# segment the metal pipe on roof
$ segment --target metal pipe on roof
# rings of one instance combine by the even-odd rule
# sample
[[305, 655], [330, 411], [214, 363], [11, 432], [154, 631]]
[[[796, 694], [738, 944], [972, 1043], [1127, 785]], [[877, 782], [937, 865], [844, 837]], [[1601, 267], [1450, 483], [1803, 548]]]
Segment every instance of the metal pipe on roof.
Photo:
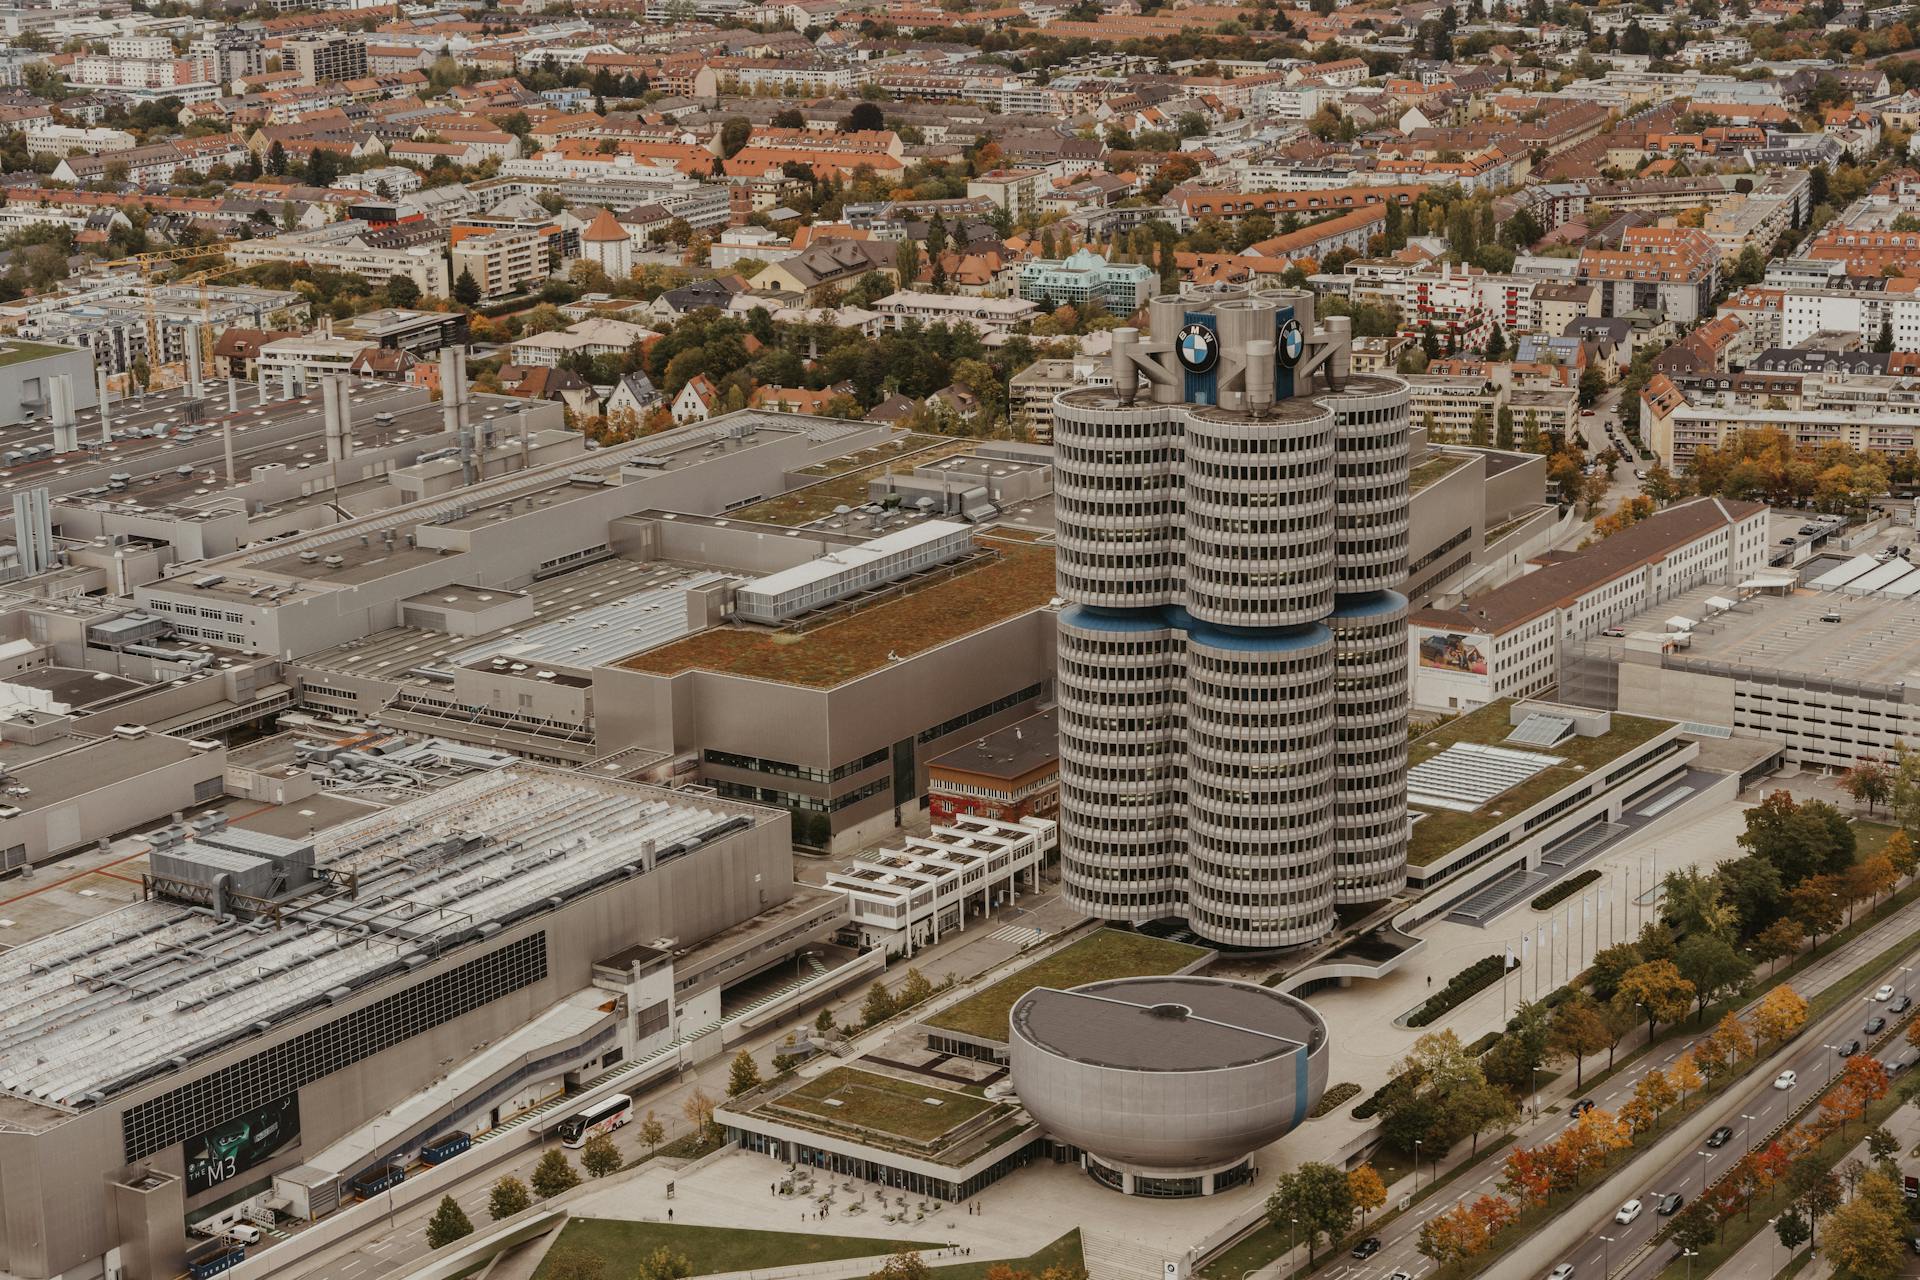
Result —
[[352, 431], [351, 389], [352, 383], [349, 375], [342, 373], [337, 375], [336, 415], [338, 422], [340, 441], [340, 458], [345, 459], [353, 456], [354, 446]]
[[105, 444], [111, 441], [111, 427], [109, 393], [109, 375], [103, 367], [97, 370], [100, 423], [100, 443]]

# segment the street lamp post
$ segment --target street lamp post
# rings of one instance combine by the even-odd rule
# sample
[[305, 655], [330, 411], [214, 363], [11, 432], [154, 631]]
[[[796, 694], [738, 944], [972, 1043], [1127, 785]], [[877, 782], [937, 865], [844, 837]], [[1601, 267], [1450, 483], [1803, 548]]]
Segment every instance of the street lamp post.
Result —
[[1750, 1134], [1751, 1124], [1756, 1118], [1748, 1114], [1742, 1113], [1739, 1118], [1744, 1121], [1742, 1138], [1744, 1151], [1751, 1153]]
[[1603, 1268], [1602, 1273], [1603, 1279], [1610, 1274], [1610, 1248], [1613, 1238], [1602, 1235], [1598, 1237], [1603, 1242]]
[[1683, 1255], [1687, 1260], [1687, 1276], [1689, 1280], [1691, 1276], [1691, 1261], [1697, 1255], [1695, 1251], [1689, 1250], [1683, 1250]]
[[1903, 998], [1907, 995], [1907, 980], [1905, 976], [1912, 971], [1912, 966], [1900, 966], [1898, 971], [1902, 976], [1900, 980], [1900, 993]]
[[1695, 1153], [1703, 1159], [1701, 1175], [1701, 1197], [1705, 1196], [1707, 1192], [1709, 1167], [1712, 1153], [1707, 1150], [1702, 1150]]
[[1832, 1081], [1833, 1061], [1838, 1052], [1838, 1046], [1825, 1043], [1822, 1047], [1828, 1051], [1827, 1058], [1827, 1083], [1830, 1087]]
[[1419, 1188], [1419, 1150], [1422, 1144], [1421, 1140], [1415, 1139], [1413, 1143], [1414, 1153], [1415, 1193]]

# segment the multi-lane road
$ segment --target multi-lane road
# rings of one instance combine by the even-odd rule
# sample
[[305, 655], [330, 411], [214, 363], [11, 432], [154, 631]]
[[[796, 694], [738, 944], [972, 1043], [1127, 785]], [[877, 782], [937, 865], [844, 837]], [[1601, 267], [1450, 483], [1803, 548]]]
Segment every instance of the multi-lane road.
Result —
[[[1773, 1075], [1744, 1081], [1713, 1104], [1721, 1123], [1734, 1129], [1733, 1139], [1716, 1149], [1698, 1144], [1666, 1165], [1649, 1165], [1635, 1193], [1647, 1209], [1631, 1224], [1611, 1220], [1572, 1245], [1555, 1262], [1573, 1263], [1576, 1277], [1624, 1276], [1636, 1280], [1654, 1276], [1678, 1254], [1675, 1245], [1661, 1244], [1628, 1268], [1623, 1267], [1665, 1224], [1652, 1210], [1660, 1195], [1674, 1191], [1690, 1202], [1727, 1171], [1752, 1146], [1759, 1146], [1838, 1074], [1844, 1063], [1837, 1048], [1854, 1041], [1889, 1065], [1910, 1049], [1902, 1034], [1911, 1014], [1892, 1015], [1889, 1004], [1867, 998], [1851, 1000], [1802, 1032], [1785, 1067], [1798, 1078], [1791, 1088], [1777, 1088]], [[1880, 981], [1898, 992], [1911, 975], [1901, 970], [1920, 964], [1920, 951], [1915, 951], [1887, 970]], [[1887, 1027], [1875, 1036], [1864, 1032], [1864, 1025], [1874, 1016], [1886, 1017]]]
[[[1676, 1191], [1690, 1201], [1698, 1194], [1703, 1167], [1711, 1184], [1745, 1150], [1743, 1127], [1757, 1145], [1776, 1126], [1795, 1100], [1803, 1100], [1824, 1084], [1830, 1059], [1836, 1075], [1841, 1062], [1826, 1046], [1857, 1038], [1868, 1041], [1861, 1029], [1869, 1016], [1887, 1013], [1887, 1006], [1855, 999], [1800, 1033], [1789, 1068], [1798, 1072], [1798, 1085], [1788, 1092], [1772, 1089], [1773, 1074], [1743, 1082], [1712, 1103], [1712, 1110], [1736, 1130], [1734, 1139], [1704, 1158], [1694, 1153], [1708, 1149], [1698, 1144], [1670, 1166], [1649, 1164], [1634, 1193], [1648, 1202], [1645, 1212], [1631, 1225], [1608, 1223], [1572, 1242], [1552, 1263], [1573, 1262], [1576, 1280], [1599, 1280], [1604, 1262], [1619, 1268], [1661, 1225], [1648, 1197], [1656, 1191]], [[1385, 1280], [1398, 1270], [1417, 1280], [1436, 1269], [1433, 1261], [1417, 1251], [1419, 1230], [1426, 1221], [1463, 1200], [1497, 1192], [1504, 1167], [1503, 1153], [1484, 1157], [1443, 1190], [1380, 1228], [1381, 1251], [1363, 1261], [1336, 1257], [1319, 1273], [1333, 1280]], [[1848, 976], [1864, 962], [1920, 932], [1920, 903], [1912, 903], [1840, 947], [1832, 949], [1797, 974], [1791, 985], [1808, 999]], [[1649, 1069], [1667, 1067], [1692, 1045], [1694, 1035], [1669, 1039], [1600, 1086], [1572, 1096], [1592, 1098], [1598, 1107], [1617, 1112], [1633, 1095], [1634, 1087]], [[1920, 951], [1915, 951], [1874, 981], [1907, 988], [1920, 1004]], [[1544, 1115], [1517, 1136], [1516, 1145], [1538, 1146], [1568, 1122], [1564, 1113]], [[1897, 1033], [1906, 1019], [1890, 1017], [1889, 1039], [1877, 1052], [1889, 1061], [1907, 1046]], [[1657, 1272], [1673, 1252], [1662, 1246], [1652, 1266], [1634, 1271], [1635, 1280]]]

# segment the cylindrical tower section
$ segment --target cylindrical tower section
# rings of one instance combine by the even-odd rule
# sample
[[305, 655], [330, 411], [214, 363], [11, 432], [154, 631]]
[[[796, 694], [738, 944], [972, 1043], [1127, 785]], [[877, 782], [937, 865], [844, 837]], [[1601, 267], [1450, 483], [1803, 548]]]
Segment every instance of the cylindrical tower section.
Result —
[[1334, 751], [1333, 900], [1343, 905], [1381, 901], [1404, 889], [1409, 835], [1406, 800], [1408, 736], [1407, 598], [1394, 591], [1381, 591], [1357, 596], [1340, 596], [1330, 623], [1335, 639], [1334, 709], [1339, 727]]
[[1335, 545], [1333, 536], [1335, 433], [1332, 412], [1308, 399], [1291, 399], [1278, 402], [1266, 417], [1196, 406], [1184, 407], [1186, 458], [1186, 607], [1201, 621], [1232, 627], [1287, 627], [1320, 622], [1329, 613], [1335, 589]]
[[1058, 625], [1060, 836], [1063, 895], [1077, 909], [1101, 919], [1142, 922], [1184, 914], [1187, 875], [1185, 830], [1187, 809], [1184, 634], [1154, 610], [1108, 611], [1075, 607], [1062, 612]]
[[1151, 404], [1121, 405], [1113, 395], [1089, 389], [1065, 392], [1055, 399], [1054, 418], [1057, 581], [1060, 595], [1067, 601], [1110, 609], [1152, 607], [1179, 602], [1183, 595], [1180, 514], [1181, 423], [1178, 411]]
[[1197, 935], [1224, 945], [1257, 948], [1291, 947], [1324, 937], [1333, 927], [1333, 821], [1335, 726], [1333, 633], [1323, 624], [1280, 630], [1251, 631], [1198, 625], [1187, 637], [1188, 853], [1188, 925]]
[[1336, 422], [1335, 509], [1336, 591], [1342, 595], [1401, 588], [1406, 575], [1409, 528], [1409, 385], [1391, 376], [1364, 375], [1348, 379], [1343, 390], [1314, 397], [1332, 411]]

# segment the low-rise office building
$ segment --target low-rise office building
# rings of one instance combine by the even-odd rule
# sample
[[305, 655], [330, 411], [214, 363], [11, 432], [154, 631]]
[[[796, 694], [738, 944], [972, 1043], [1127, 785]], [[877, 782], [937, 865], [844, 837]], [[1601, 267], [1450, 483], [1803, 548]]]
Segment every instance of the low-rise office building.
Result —
[[1032, 895], [1040, 887], [1042, 873], [1059, 848], [1056, 824], [1049, 819], [1025, 818], [1009, 823], [975, 816], [936, 821], [928, 836], [909, 837], [902, 848], [867, 851], [858, 860], [825, 876], [825, 886], [848, 896], [848, 939], [863, 949], [882, 948], [891, 956], [908, 956], [952, 933], [964, 931], [969, 920], [991, 921], [995, 907], [1016, 905], [1022, 891]]
[[1677, 505], [1577, 553], [1561, 557], [1492, 590], [1469, 597], [1450, 609], [1423, 609], [1409, 620], [1409, 654], [1415, 707], [1446, 711], [1469, 710], [1501, 699], [1541, 696], [1560, 684], [1562, 646], [1616, 626], [1630, 616], [1709, 582], [1729, 585], [1764, 567], [1768, 550], [1766, 506], [1715, 498], [1700, 498]]

